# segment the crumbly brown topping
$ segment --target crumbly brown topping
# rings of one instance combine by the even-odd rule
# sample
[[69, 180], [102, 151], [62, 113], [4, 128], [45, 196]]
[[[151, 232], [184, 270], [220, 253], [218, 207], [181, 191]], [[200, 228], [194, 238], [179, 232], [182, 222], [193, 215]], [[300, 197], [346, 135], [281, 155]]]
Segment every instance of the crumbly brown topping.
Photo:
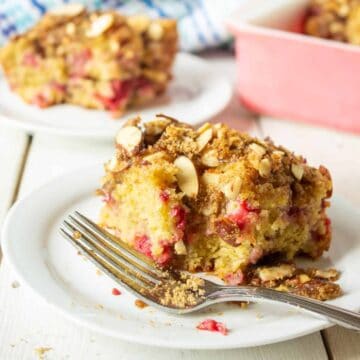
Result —
[[184, 308], [191, 307], [201, 302], [204, 298], [205, 293], [204, 284], [204, 280], [200, 278], [194, 276], [190, 276], [182, 273], [179, 280], [174, 280], [172, 279], [158, 285], [151, 291], [151, 295], [157, 297], [163, 305], [170, 306], [178, 308]]
[[149, 306], [147, 305], [149, 304], [147, 304], [143, 301], [139, 299], [136, 299], [134, 303], [136, 307], [141, 308], [139, 309], [143, 309]]
[[305, 33], [313, 36], [347, 42], [358, 45], [360, 44], [360, 0], [312, 0], [309, 5], [307, 17], [305, 23]]
[[291, 292], [295, 294], [323, 301], [339, 297], [342, 293], [340, 286], [334, 282], [339, 278], [339, 272], [334, 269], [323, 270], [310, 268], [308, 269], [297, 268], [295, 264], [281, 263], [275, 266], [264, 266], [250, 270], [247, 275], [247, 281], [250, 285], [261, 286], [287, 292]]

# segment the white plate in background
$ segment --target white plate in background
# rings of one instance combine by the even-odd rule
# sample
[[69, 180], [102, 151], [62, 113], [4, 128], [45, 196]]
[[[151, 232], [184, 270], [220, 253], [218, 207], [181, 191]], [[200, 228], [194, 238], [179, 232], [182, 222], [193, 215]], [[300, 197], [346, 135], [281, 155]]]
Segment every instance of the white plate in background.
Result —
[[167, 91], [163, 96], [147, 106], [126, 111], [122, 117], [114, 120], [109, 112], [86, 109], [78, 106], [62, 104], [43, 109], [27, 104], [18, 96], [10, 90], [4, 77], [0, 76], [0, 122], [23, 129], [32, 133], [43, 132], [67, 136], [87, 137], [112, 139], [125, 120], [133, 116], [140, 115], [146, 120], [152, 120], [157, 113], [163, 113], [194, 125], [207, 120], [218, 113], [226, 107], [232, 95], [232, 88], [226, 78], [215, 70], [207, 61], [193, 55], [184, 53], [178, 53], [174, 64], [173, 71], [174, 78], [170, 83]]
[[[98, 276], [92, 263], [83, 259], [70, 244], [59, 235], [59, 227], [62, 220], [70, 213], [76, 209], [96, 220], [102, 202], [94, 196], [94, 190], [98, 187], [103, 171], [101, 164], [94, 166], [63, 175], [40, 188], [15, 204], [7, 216], [2, 233], [2, 246], [5, 257], [15, 270], [20, 281], [25, 284], [37, 294], [49, 305], [77, 323], [95, 331], [132, 342], [156, 346], [189, 349], [219, 349], [256, 346], [287, 340], [314, 332], [330, 325], [327, 321], [283, 304], [267, 303], [251, 304], [248, 309], [242, 309], [235, 305], [224, 304], [201, 312], [184, 316], [173, 316], [148, 307], [141, 310], [134, 305], [135, 298], [123, 290], [121, 296], [112, 296], [111, 289], [119, 286], [104, 275]], [[333, 241], [330, 251], [320, 260], [315, 263], [311, 261], [311, 266], [334, 267], [341, 271], [340, 283], [345, 294], [331, 303], [353, 310], [359, 310], [360, 298], [360, 234], [358, 227], [360, 212], [341, 199], [335, 199], [330, 210], [330, 215], [333, 225]], [[196, 325], [208, 317], [225, 323], [229, 330], [229, 335], [196, 330]]]

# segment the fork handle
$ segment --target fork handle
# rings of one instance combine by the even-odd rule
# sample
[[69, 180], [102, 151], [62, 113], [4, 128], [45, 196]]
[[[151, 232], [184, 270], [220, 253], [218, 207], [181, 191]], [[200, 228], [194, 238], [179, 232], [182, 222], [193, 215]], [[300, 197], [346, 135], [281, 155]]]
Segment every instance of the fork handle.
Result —
[[244, 301], [265, 300], [275, 302], [281, 302], [290, 305], [302, 308], [303, 309], [327, 317], [332, 322], [341, 326], [355, 330], [360, 330], [360, 314], [355, 312], [351, 311], [332, 305], [320, 301], [289, 293], [266, 288], [245, 286], [236, 287], [226, 286], [222, 286], [209, 296], [214, 300], [219, 301]]

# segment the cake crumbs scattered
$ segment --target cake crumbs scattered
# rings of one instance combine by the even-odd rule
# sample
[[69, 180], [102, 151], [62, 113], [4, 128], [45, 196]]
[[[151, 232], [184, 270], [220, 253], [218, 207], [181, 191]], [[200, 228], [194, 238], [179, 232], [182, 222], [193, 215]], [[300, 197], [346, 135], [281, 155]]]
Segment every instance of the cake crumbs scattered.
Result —
[[34, 349], [35, 353], [37, 356], [39, 360], [41, 360], [45, 359], [45, 357], [46, 353], [54, 349], [50, 347], [38, 347]]
[[98, 269], [96, 269], [96, 275], [101, 276], [103, 275], [102, 271], [101, 271]]
[[13, 281], [11, 285], [11, 287], [15, 289], [15, 288], [19, 288], [20, 287], [20, 283], [17, 281]]
[[162, 305], [175, 307], [180, 308], [185, 308], [194, 306], [199, 303], [204, 299], [205, 291], [204, 284], [204, 280], [198, 277], [187, 275], [181, 272], [179, 280], [175, 280], [171, 279], [163, 283], [156, 285], [152, 291], [151, 295], [158, 297]]
[[73, 233], [73, 237], [75, 240], [79, 240], [82, 236], [80, 232], [78, 231], [74, 231]]
[[249, 308], [248, 307], [250, 303], [251, 302], [241, 301], [234, 301], [230, 303], [234, 305], [235, 305], [243, 309]]
[[101, 310], [105, 307], [101, 304], [96, 304], [95, 307], [96, 308], [100, 310]]
[[258, 312], [256, 314], [256, 319], [260, 320], [261, 319], [265, 316], [264, 315]]
[[137, 307], [141, 309], [143, 309], [149, 306], [148, 304], [147, 304], [143, 301], [139, 299], [136, 299], [134, 303], [136, 307]]

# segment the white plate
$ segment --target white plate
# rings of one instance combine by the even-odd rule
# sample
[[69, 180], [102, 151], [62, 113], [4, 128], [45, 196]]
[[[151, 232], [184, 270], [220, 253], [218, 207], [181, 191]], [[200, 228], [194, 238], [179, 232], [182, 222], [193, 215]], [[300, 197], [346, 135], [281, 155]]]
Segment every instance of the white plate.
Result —
[[[17, 273], [21, 281], [25, 283], [48, 303], [69, 318], [82, 325], [105, 334], [133, 342], [157, 346], [180, 348], [216, 349], [254, 346], [277, 342], [304, 335], [329, 326], [329, 322], [285, 305], [270, 303], [253, 304], [246, 311], [234, 305], [225, 304], [203, 312], [187, 316], [171, 316], [151, 308], [139, 309], [134, 305], [135, 298], [124, 291], [121, 296], [112, 296], [111, 291], [116, 284], [104, 275], [98, 276], [93, 265], [76, 254], [75, 249], [58, 234], [60, 222], [75, 208], [96, 219], [101, 203], [93, 194], [103, 170], [99, 164], [90, 168], [77, 171], [59, 178], [44, 186], [16, 204], [10, 211], [4, 225], [2, 235], [4, 254]], [[355, 310], [360, 304], [360, 235], [358, 229], [359, 211], [343, 201], [336, 199], [330, 211], [334, 226], [334, 240], [330, 252], [316, 265], [333, 266], [342, 271], [340, 282], [346, 294], [331, 303]], [[226, 324], [230, 330], [229, 336], [197, 330], [195, 325], [207, 318], [213, 318]]]
[[150, 120], [158, 113], [164, 113], [176, 118], [184, 120], [191, 124], [197, 124], [210, 118], [218, 113], [228, 104], [232, 94], [231, 86], [223, 75], [216, 72], [208, 62], [193, 55], [183, 53], [179, 53], [176, 58], [173, 71], [174, 77], [165, 95], [149, 106], [127, 111], [121, 119], [114, 120], [108, 112], [97, 110], [90, 110], [71, 105], [59, 105], [45, 109], [41, 109], [24, 103], [15, 93], [11, 92], [4, 77], [0, 77], [0, 122], [32, 132], [44, 132], [69, 136], [101, 138], [112, 138], [123, 122], [130, 117], [140, 114], [145, 120]]

